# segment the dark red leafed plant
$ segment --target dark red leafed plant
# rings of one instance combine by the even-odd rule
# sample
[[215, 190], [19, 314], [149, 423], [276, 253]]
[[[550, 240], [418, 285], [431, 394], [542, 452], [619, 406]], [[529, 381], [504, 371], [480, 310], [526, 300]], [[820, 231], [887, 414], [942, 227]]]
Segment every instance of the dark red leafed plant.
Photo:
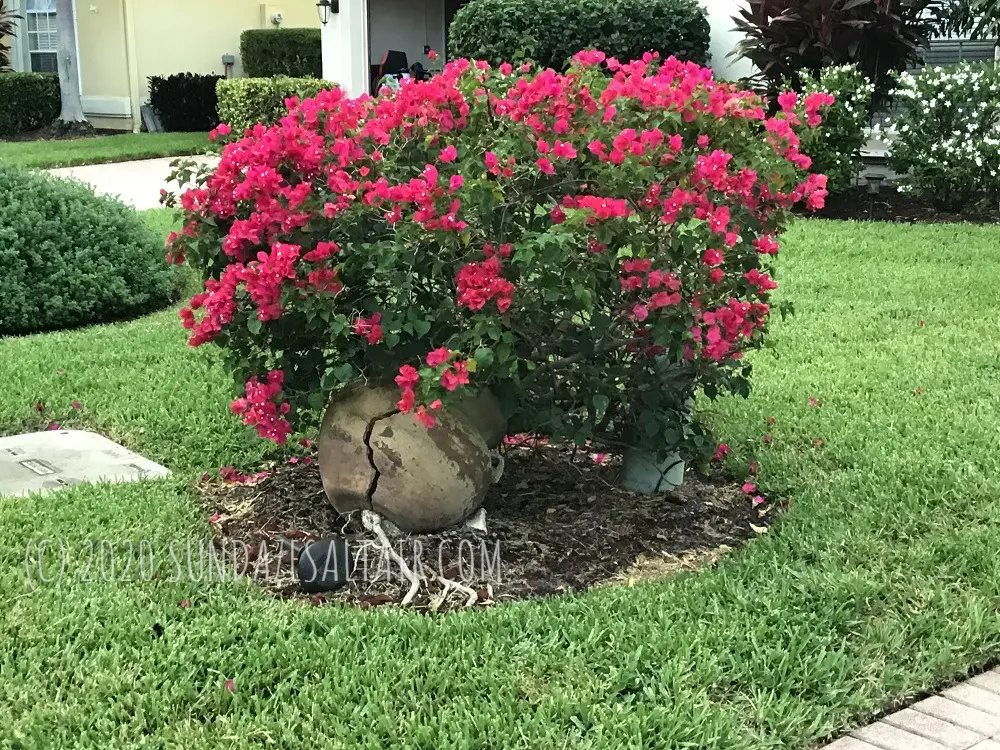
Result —
[[930, 37], [943, 23], [942, 16], [946, 3], [942, 0], [749, 0], [734, 19], [736, 29], [746, 36], [733, 52], [752, 61], [767, 81], [771, 91], [778, 91], [782, 81], [795, 80], [799, 71], [811, 71], [814, 76], [825, 67], [854, 63], [876, 87], [876, 105], [883, 103], [892, 86], [891, 74], [908, 68], [920, 62]]
[[429, 82], [406, 82], [397, 92], [351, 100], [337, 89], [297, 103], [279, 125], [236, 135], [221, 125], [212, 136], [229, 139], [217, 168], [180, 198], [185, 228], [168, 242], [173, 261], [189, 260], [206, 278], [205, 287], [180, 314], [195, 346], [215, 341], [246, 391], [231, 408], [262, 435], [283, 443], [297, 421], [321, 410], [331, 394], [358, 380], [399, 387], [399, 409], [433, 427], [438, 412], [488, 387], [500, 398], [513, 431], [556, 437], [638, 440], [662, 450], [683, 445], [710, 454], [715, 443], [688, 419], [686, 400], [695, 391], [749, 393], [749, 370], [742, 355], [762, 344], [776, 285], [767, 271], [794, 203], [822, 206], [826, 177], [807, 173], [811, 161], [799, 151], [799, 131], [816, 126], [832, 97], [823, 93], [783, 96], [779, 113], [769, 118], [758, 95], [713, 80], [710, 69], [652, 56], [627, 65], [584, 51], [567, 73], [457, 60]]

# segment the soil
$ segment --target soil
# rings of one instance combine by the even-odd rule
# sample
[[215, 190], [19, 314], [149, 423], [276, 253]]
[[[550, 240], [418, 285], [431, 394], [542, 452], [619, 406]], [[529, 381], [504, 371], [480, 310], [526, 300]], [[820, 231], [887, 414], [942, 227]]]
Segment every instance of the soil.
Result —
[[[392, 536], [393, 546], [424, 579], [412, 606], [424, 611], [440, 611], [474, 605], [485, 606], [655, 578], [709, 564], [769, 526], [771, 506], [753, 507], [740, 482], [704, 479], [689, 471], [682, 489], [653, 495], [631, 493], [615, 486], [621, 459], [576, 452], [570, 446], [544, 445], [507, 447], [505, 475], [485, 500], [487, 533], [464, 526], [435, 534]], [[397, 565], [384, 555], [373, 535], [360, 529], [359, 519], [340, 516], [325, 497], [316, 463], [281, 466], [252, 485], [207, 480], [198, 487], [213, 522], [216, 546], [233, 557], [235, 568], [275, 596], [307, 599], [318, 605], [333, 602], [363, 607], [400, 603], [410, 586]], [[294, 563], [305, 544], [330, 537], [347, 537], [356, 565], [350, 584], [333, 594], [308, 595], [300, 589]], [[465, 588], [443, 585], [437, 575], [462, 583]]]
[[842, 194], [828, 196], [825, 208], [809, 215], [833, 219], [874, 220], [907, 223], [942, 223], [965, 222], [988, 224], [1000, 223], [1000, 210], [997, 205], [975, 207], [959, 212], [953, 212], [936, 209], [929, 200], [915, 195], [899, 192], [894, 186], [883, 185], [873, 201], [866, 186], [855, 188]]

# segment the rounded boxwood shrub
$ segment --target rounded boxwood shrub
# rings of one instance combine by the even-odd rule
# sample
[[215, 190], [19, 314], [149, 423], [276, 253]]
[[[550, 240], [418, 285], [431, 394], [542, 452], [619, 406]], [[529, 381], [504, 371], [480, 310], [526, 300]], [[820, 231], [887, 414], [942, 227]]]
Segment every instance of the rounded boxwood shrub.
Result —
[[19, 334], [98, 323], [144, 312], [168, 304], [177, 289], [177, 271], [165, 263], [163, 245], [135, 211], [113, 198], [96, 196], [90, 186], [0, 164], [0, 268], [0, 335]]
[[646, 52], [658, 52], [664, 57], [671, 55], [703, 65], [708, 62], [710, 30], [705, 11], [696, 0], [622, 0], [612, 3], [601, 0], [473, 0], [458, 11], [450, 29], [450, 57], [466, 57], [486, 60], [493, 64], [530, 58], [545, 66], [563, 70], [572, 55], [581, 49], [596, 48], [623, 61], [638, 59]]
[[800, 133], [817, 124], [833, 97], [820, 92], [783, 101], [784, 110], [768, 118], [762, 98], [711, 78], [711, 71], [675, 59], [612, 63], [601, 52], [581, 52], [567, 74], [457, 59], [429, 82], [405, 81], [398, 91], [351, 100], [339, 88], [293, 105], [288, 116], [269, 129], [258, 127], [242, 136], [222, 126], [209, 137], [229, 138], [217, 167], [180, 198], [186, 230], [172, 240], [171, 253], [203, 272], [205, 287], [180, 313], [192, 345], [219, 344], [246, 393], [230, 407], [262, 435], [283, 443], [292, 429], [355, 381], [398, 387], [399, 407], [431, 427], [437, 415], [488, 389], [498, 398], [512, 430], [584, 441], [591, 438], [701, 454], [715, 443], [687, 419], [692, 392], [750, 394], [749, 367], [742, 356], [763, 344], [776, 285], [769, 273], [793, 204], [822, 207], [827, 178], [806, 172], [812, 161], [799, 151]]

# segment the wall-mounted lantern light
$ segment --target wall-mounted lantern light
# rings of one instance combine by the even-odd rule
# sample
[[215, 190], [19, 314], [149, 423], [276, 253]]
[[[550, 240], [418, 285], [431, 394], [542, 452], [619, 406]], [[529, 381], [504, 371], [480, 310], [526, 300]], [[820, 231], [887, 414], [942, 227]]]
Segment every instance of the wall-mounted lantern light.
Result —
[[317, 9], [321, 23], [325, 26], [329, 21], [331, 14], [339, 14], [339, 0], [320, 0], [317, 3]]

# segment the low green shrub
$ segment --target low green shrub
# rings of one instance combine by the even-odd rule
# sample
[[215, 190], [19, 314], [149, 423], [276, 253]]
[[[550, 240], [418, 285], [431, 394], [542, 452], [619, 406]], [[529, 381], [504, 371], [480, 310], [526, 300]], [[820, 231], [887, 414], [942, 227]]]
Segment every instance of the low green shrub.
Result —
[[0, 77], [0, 135], [10, 135], [34, 130], [49, 124], [60, 114], [61, 99], [58, 79], [55, 74], [41, 73], [25, 73], [1, 72]]
[[157, 114], [161, 123], [168, 132], [198, 132], [210, 130], [219, 123], [216, 83], [223, 78], [217, 75], [206, 75], [190, 73], [181, 73], [164, 77], [154, 76], [149, 78], [150, 94], [150, 104]]
[[276, 77], [272, 78], [244, 78], [220, 80], [217, 85], [220, 121], [229, 125], [239, 134], [259, 123], [269, 126], [275, 124], [287, 113], [286, 100], [294, 96], [301, 99], [314, 97], [319, 91], [333, 89], [337, 84], [321, 79]]
[[248, 77], [262, 77], [285, 76], [295, 78], [322, 78], [322, 68], [321, 31], [317, 28], [286, 28], [282, 29], [252, 29], [244, 31], [241, 36], [240, 49], [244, 73]]
[[822, 124], [817, 128], [806, 132], [802, 137], [802, 151], [813, 159], [812, 170], [828, 176], [827, 190], [832, 193], [842, 192], [852, 187], [863, 167], [860, 152], [866, 143], [870, 109], [874, 86], [854, 64], [823, 68], [815, 78], [806, 71], [799, 71], [797, 89], [806, 95], [816, 92], [824, 92], [834, 96], [835, 102], [825, 110]]
[[902, 73], [895, 94], [900, 112], [895, 123], [895, 138], [890, 151], [890, 160], [894, 170], [908, 176], [905, 188], [928, 198], [940, 209], [953, 210], [988, 202], [994, 205], [1000, 200], [1000, 73], [993, 65], [975, 65], [966, 63], [955, 67], [926, 69], [917, 74]]
[[88, 185], [0, 164], [0, 268], [0, 335], [21, 334], [102, 322], [142, 313], [166, 305], [176, 296], [179, 277], [177, 270], [166, 264], [163, 241], [155, 236], [135, 211], [113, 198], [96, 196]]
[[708, 62], [710, 30], [705, 11], [696, 0], [619, 0], [611, 4], [603, 0], [473, 0], [458, 11], [450, 28], [450, 53], [452, 58], [465, 57], [486, 60], [495, 65], [528, 57], [549, 68], [564, 69], [571, 56], [581, 49], [596, 48], [623, 61], [641, 58], [645, 52], [654, 51], [703, 64]]

